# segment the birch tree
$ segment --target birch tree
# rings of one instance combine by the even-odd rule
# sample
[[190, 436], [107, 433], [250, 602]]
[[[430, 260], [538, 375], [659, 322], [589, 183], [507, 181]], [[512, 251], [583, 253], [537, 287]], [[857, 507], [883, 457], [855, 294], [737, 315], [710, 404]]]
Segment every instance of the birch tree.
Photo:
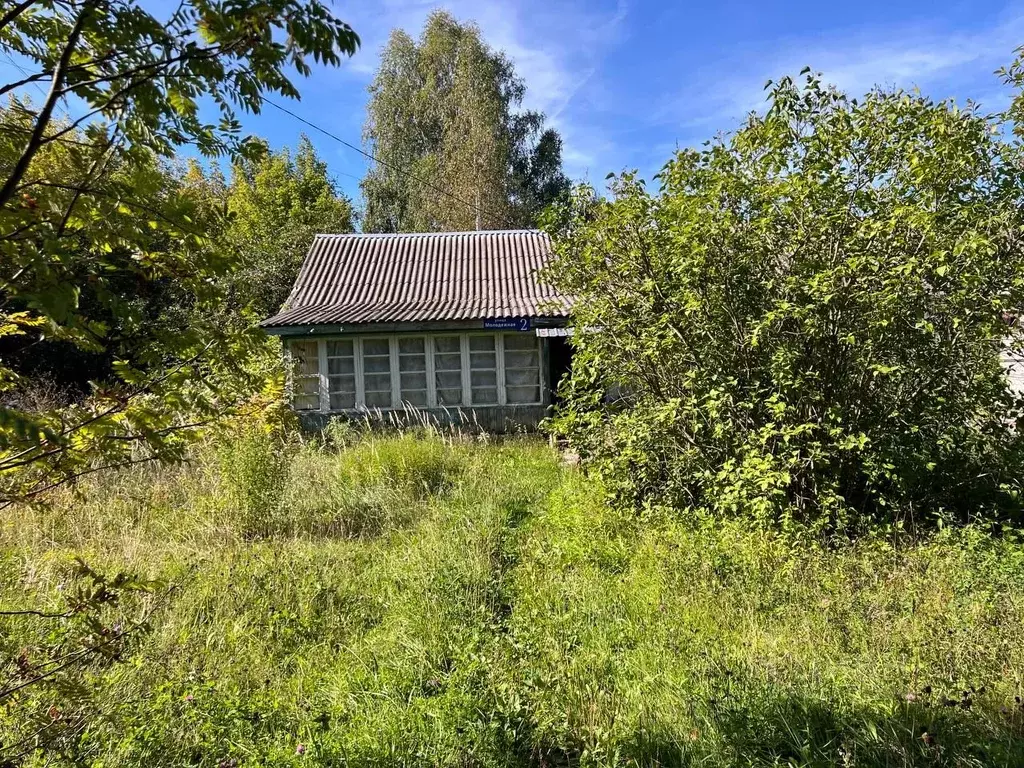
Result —
[[489, 48], [475, 24], [463, 24], [441, 11], [431, 14], [418, 42], [401, 30], [395, 30], [383, 52], [377, 76], [370, 87], [371, 96], [364, 135], [368, 149], [379, 159], [361, 183], [366, 205], [363, 229], [372, 232], [498, 229], [534, 226], [539, 212], [569, 187], [561, 168], [561, 138], [555, 130], [545, 127], [545, 117], [536, 111], [520, 111], [527, 89], [507, 55]]

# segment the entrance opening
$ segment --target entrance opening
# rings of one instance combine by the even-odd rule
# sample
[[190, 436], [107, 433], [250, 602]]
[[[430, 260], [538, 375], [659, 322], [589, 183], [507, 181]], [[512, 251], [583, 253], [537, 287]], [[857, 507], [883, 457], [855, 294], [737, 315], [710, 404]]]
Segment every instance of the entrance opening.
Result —
[[556, 406], [561, 404], [561, 399], [558, 395], [558, 386], [562, 379], [571, 372], [572, 354], [572, 348], [567, 338], [563, 337], [550, 337], [549, 342], [549, 375], [548, 380], [551, 384], [552, 390], [552, 401]]

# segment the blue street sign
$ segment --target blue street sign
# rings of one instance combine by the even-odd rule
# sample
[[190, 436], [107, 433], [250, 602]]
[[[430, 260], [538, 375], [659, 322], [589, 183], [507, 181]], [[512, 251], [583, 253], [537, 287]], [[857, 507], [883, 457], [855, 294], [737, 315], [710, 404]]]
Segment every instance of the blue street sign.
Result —
[[494, 319], [485, 319], [482, 326], [486, 329], [491, 329], [514, 330], [524, 332], [531, 330], [531, 323], [530, 318], [498, 318]]

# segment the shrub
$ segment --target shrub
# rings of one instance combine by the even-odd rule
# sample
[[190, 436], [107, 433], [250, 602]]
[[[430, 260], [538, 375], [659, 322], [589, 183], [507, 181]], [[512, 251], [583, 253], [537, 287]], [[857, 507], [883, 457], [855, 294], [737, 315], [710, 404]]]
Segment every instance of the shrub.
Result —
[[[1020, 347], [1020, 333], [1006, 322], [1023, 306], [1019, 147], [1005, 143], [999, 120], [902, 92], [873, 92], [861, 101], [851, 100], [809, 77], [802, 88], [785, 79], [774, 87], [765, 116], [752, 115], [742, 129], [699, 150], [683, 150], [661, 171], [661, 195], [649, 195], [641, 181], [627, 174], [613, 182], [611, 200], [599, 200], [586, 188], [549, 221], [558, 254], [551, 276], [564, 293], [576, 296], [576, 356], [565, 409], [555, 423], [620, 499], [639, 508], [660, 505], [841, 526], [872, 519], [913, 523], [944, 517], [1020, 510], [1021, 440], [1015, 426], [1022, 402], [1009, 388], [1000, 360], [1005, 345]], [[621, 398], [607, 405], [603, 393], [617, 390]]]
[[250, 537], [270, 535], [282, 521], [282, 501], [287, 480], [289, 459], [282, 439], [276, 434], [252, 423], [236, 428], [218, 444], [220, 478], [225, 491], [224, 501], [233, 513], [243, 534]]

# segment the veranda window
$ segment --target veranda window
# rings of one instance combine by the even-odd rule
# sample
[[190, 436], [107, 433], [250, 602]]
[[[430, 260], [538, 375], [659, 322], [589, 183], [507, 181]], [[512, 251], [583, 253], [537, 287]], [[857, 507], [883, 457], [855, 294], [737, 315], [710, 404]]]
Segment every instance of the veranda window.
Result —
[[300, 341], [291, 343], [290, 348], [292, 367], [292, 397], [293, 407], [297, 410], [316, 410], [320, 408], [320, 385], [319, 352], [317, 341]]
[[506, 334], [503, 339], [504, 355], [504, 372], [506, 400], [507, 404], [531, 404], [540, 402], [540, 358], [538, 340], [535, 336], [523, 334]]
[[326, 347], [327, 355], [329, 401], [331, 410], [339, 410], [355, 408], [356, 403], [356, 379], [354, 341], [350, 340], [327, 341]]
[[362, 358], [364, 393], [364, 405], [368, 408], [390, 408], [392, 403], [391, 362], [390, 341], [386, 338], [362, 340]]
[[398, 338], [400, 384], [400, 394], [403, 402], [416, 407], [426, 407], [428, 403], [428, 387], [427, 370], [426, 339], [422, 337]]
[[463, 403], [462, 387], [462, 363], [461, 336], [433, 336], [436, 401], [437, 406], [457, 406]]
[[542, 384], [540, 346], [536, 336], [529, 334], [469, 333], [433, 336], [402, 336], [290, 341], [289, 346], [292, 362], [292, 397], [296, 410], [346, 411], [358, 408], [441, 407], [538, 404], [542, 402]]
[[471, 403], [475, 405], [482, 404], [495, 404], [499, 403], [497, 370], [496, 335], [470, 335], [469, 340], [469, 363], [471, 394]]

